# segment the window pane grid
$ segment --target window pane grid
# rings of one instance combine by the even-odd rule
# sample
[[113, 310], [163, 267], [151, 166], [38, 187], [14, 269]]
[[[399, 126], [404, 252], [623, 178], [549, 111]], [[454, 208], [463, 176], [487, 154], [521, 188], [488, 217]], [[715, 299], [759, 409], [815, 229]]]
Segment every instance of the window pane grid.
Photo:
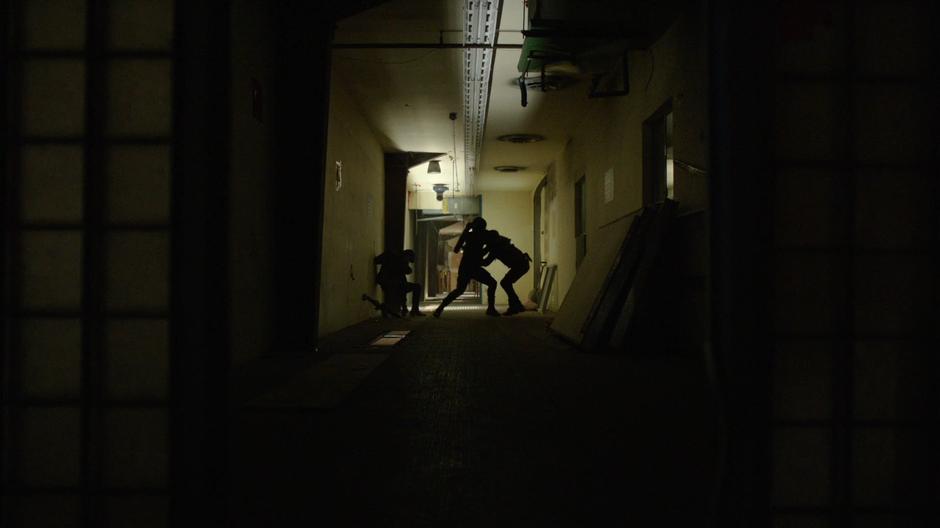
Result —
[[[24, 407], [33, 407], [40, 408], [80, 406], [83, 400], [80, 398], [49, 398], [45, 399], [37, 398], [10, 398], [1, 402], [0, 405], [7, 407], [11, 410], [15, 410], [17, 406]], [[165, 409], [169, 407], [167, 398], [145, 399], [121, 398], [123, 399], [103, 399], [99, 402], [101, 408], [144, 409]]]
[[[22, 60], [56, 58], [70, 58], [74, 59], [85, 58], [89, 55], [85, 51], [81, 50], [47, 49], [33, 49], [31, 50], [21, 50], [12, 54], [12, 60]], [[107, 50], [99, 53], [97, 55], [109, 59], [113, 58], [126, 59], [153, 60], [163, 60], [172, 58], [172, 51], [154, 50]]]
[[[849, 420], [846, 422], [857, 427], [875, 429], [879, 428], [892, 429], [919, 429], [928, 426], [936, 425], [939, 422], [933, 418], [926, 418], [919, 420], [915, 419], [903, 420]], [[820, 427], [832, 424], [831, 420], [819, 419], [821, 420], [774, 420], [773, 425], [781, 427]]]
[[[940, 516], [934, 507], [928, 506], [912, 506], [908, 507], [890, 506], [861, 506], [855, 505], [852, 510], [857, 514], [866, 515], [899, 515], [904, 516], [917, 515], [924, 518]], [[831, 506], [806, 506], [802, 507], [794, 506], [771, 506], [770, 511], [777, 514], [791, 515], [796, 514], [830, 514], [832, 510]]]
[[[24, 183], [21, 171], [23, 149], [71, 148], [82, 152], [80, 193], [71, 190], [65, 197], [78, 196], [79, 209], [42, 201], [23, 209], [17, 199], [4, 206], [8, 226], [5, 246], [7, 271], [17, 278], [28, 272], [35, 281], [14, 280], [4, 299], [4, 314], [10, 334], [3, 342], [20, 344], [26, 324], [56, 324], [79, 321], [81, 357], [80, 373], [79, 394], [68, 396], [42, 392], [58, 386], [52, 372], [35, 370], [47, 354], [60, 354], [59, 346], [31, 337], [30, 356], [21, 357], [26, 345], [9, 349], [16, 357], [5, 354], [0, 375], [6, 381], [0, 394], [4, 438], [9, 433], [65, 442], [72, 464], [67, 466], [73, 485], [56, 484], [61, 469], [52, 464], [61, 458], [3, 442], [3, 461], [23, 459], [24, 452], [37, 455], [1, 468], [3, 513], [0, 524], [111, 525], [167, 525], [168, 493], [164, 475], [168, 472], [169, 407], [165, 376], [145, 392], [122, 390], [106, 392], [104, 384], [108, 354], [104, 332], [112, 324], [125, 325], [124, 337], [111, 344], [119, 361], [109, 366], [122, 378], [144, 350], [131, 339], [138, 324], [167, 328], [169, 313], [167, 304], [107, 307], [103, 287], [111, 273], [106, 244], [113, 235], [170, 238], [169, 208], [151, 210], [148, 217], [108, 217], [106, 203], [124, 199], [123, 192], [137, 188], [133, 180], [109, 198], [106, 194], [107, 151], [112, 148], [171, 148], [171, 115], [173, 1], [89, 0], [31, 2], [8, 0], [1, 3], [13, 22], [1, 28], [5, 75], [25, 81], [9, 95], [9, 125], [4, 137], [9, 151], [5, 189], [37, 196], [35, 189], [61, 189], [61, 182], [43, 181], [63, 171], [47, 171]], [[138, 126], [108, 131], [104, 129], [112, 101], [104, 98], [112, 63], [134, 64], [153, 73], [150, 84], [161, 86], [163, 105], [145, 114], [143, 123], [158, 123], [154, 129]], [[62, 277], [54, 268], [65, 263], [78, 274], [80, 296], [35, 296], [45, 277]], [[148, 349], [148, 364], [168, 372], [169, 345]], [[169, 171], [165, 167], [154, 182], [164, 187], [169, 201]], [[75, 426], [72, 434], [54, 435], [54, 427]], [[26, 508], [26, 499], [31, 503], [57, 505], [53, 508]], [[63, 412], [70, 413], [71, 421], [47, 418]], [[166, 266], [151, 270], [159, 275], [169, 274]], [[118, 463], [107, 457], [124, 449]], [[140, 427], [153, 429], [152, 434], [135, 433]], [[121, 266], [128, 263], [131, 253], [125, 251]], [[134, 160], [122, 170], [135, 171]], [[44, 154], [32, 158], [41, 161], [51, 159]], [[167, 277], [151, 276], [148, 280], [164, 281]], [[125, 268], [122, 282], [132, 279]], [[169, 243], [161, 260], [169, 259]], [[113, 449], [100, 451], [109, 440]], [[129, 95], [141, 95], [139, 85]], [[23, 473], [24, 463], [35, 467]], [[29, 255], [22, 259], [24, 243]], [[20, 371], [33, 373], [21, 379]]]
[[[918, 159], [914, 149], [929, 133], [912, 141], [877, 140], [876, 154], [866, 147], [882, 128], [862, 111], [872, 106], [864, 102], [887, 92], [922, 90], [931, 80], [914, 72], [876, 72], [859, 67], [858, 43], [866, 39], [880, 42], [873, 31], [856, 30], [856, 14], [878, 6], [847, 2], [820, 7], [835, 23], [818, 29], [813, 39], [777, 42], [779, 107], [792, 109], [776, 116], [795, 133], [779, 136], [774, 178], [783, 183], [793, 170], [834, 171], [839, 194], [824, 195], [825, 204], [808, 204], [807, 210], [835, 212], [836, 217], [819, 219], [818, 228], [800, 233], [791, 229], [801, 216], [782, 217], [785, 211], [774, 211], [778, 223], [772, 248], [776, 256], [797, 264], [811, 258], [826, 258], [833, 266], [819, 285], [829, 292], [818, 299], [828, 307], [812, 314], [830, 319], [821, 328], [800, 327], [801, 319], [790, 317], [771, 334], [775, 343], [800, 348], [815, 340], [831, 344], [830, 350], [813, 351], [822, 357], [804, 359], [795, 372], [776, 350], [773, 363], [775, 385], [775, 405], [782, 397], [790, 404], [809, 401], [803, 397], [824, 363], [833, 367], [824, 388], [832, 394], [832, 417], [774, 416], [772, 431], [831, 431], [832, 439], [829, 479], [831, 500], [815, 505], [792, 505], [778, 497], [771, 502], [770, 512], [781, 527], [819, 520], [820, 526], [907, 525], [908, 520], [937, 520], [938, 513], [927, 494], [940, 481], [913, 467], [914, 461], [938, 470], [936, 451], [924, 447], [938, 439], [937, 386], [926, 391], [934, 396], [911, 412], [911, 395], [925, 393], [906, 386], [918, 382], [917, 370], [936, 368], [936, 354], [921, 358], [915, 354], [936, 345], [936, 329], [921, 320], [911, 322], [922, 303], [912, 305], [907, 290], [897, 293], [873, 283], [884, 279], [888, 270], [907, 264], [920, 289], [936, 296], [936, 276], [918, 271], [910, 262], [921, 262], [927, 270], [936, 265], [936, 183], [922, 176], [934, 172], [927, 160]], [[896, 317], [886, 324], [878, 307], [887, 305], [908, 315], [902, 320]], [[824, 267], [805, 266], [796, 272], [804, 282], [812, 270], [823, 271]], [[813, 119], [786, 120], [810, 108]], [[819, 233], [834, 226], [834, 238], [820, 240]], [[918, 119], [896, 118], [917, 131]], [[895, 200], [894, 209], [884, 210], [882, 200]], [[883, 386], [903, 374], [905, 382]], [[811, 123], [814, 129], [800, 132], [795, 129]], [[777, 294], [793, 295], [778, 284]], [[889, 54], [892, 49], [878, 44], [877, 49]], [[829, 145], [828, 151], [814, 151], [819, 145]], [[795, 305], [807, 306], [808, 296]], [[802, 186], [803, 197], [813, 189]], [[813, 134], [825, 136], [808, 142]]]
[[[45, 318], [52, 319], [77, 318], [81, 316], [81, 311], [52, 311], [30, 310], [11, 311], [10, 317], [14, 319], [31, 318]], [[113, 317], [118, 317], [126, 319], [154, 319], [163, 320], [169, 318], [169, 312], [162, 310], [145, 311], [139, 310], [109, 310], [104, 314]]]
[[[9, 485], [4, 488], [5, 495], [17, 497], [42, 496], [69, 495], [79, 495], [83, 488], [79, 486], [29, 486]], [[111, 487], [104, 486], [100, 488], [100, 494], [115, 497], [167, 497], [169, 492], [167, 487], [154, 487], [150, 488], [146, 487], [129, 488]]]
[[[135, 223], [118, 222], [98, 226], [98, 230], [107, 231], [136, 232], [169, 232], [172, 227], [166, 223], [154, 223], [150, 224], [144, 223], [139, 224]], [[83, 223], [21, 223], [14, 226], [21, 231], [68, 231], [85, 229], [86, 225]]]
[[[9, 141], [15, 145], [44, 145], [51, 144], [74, 145], [84, 145], [86, 139], [80, 135], [67, 137], [55, 136], [30, 135], [17, 138], [13, 138]], [[104, 136], [109, 143], [119, 145], [164, 145], [169, 146], [172, 142], [166, 135], [138, 135]]]

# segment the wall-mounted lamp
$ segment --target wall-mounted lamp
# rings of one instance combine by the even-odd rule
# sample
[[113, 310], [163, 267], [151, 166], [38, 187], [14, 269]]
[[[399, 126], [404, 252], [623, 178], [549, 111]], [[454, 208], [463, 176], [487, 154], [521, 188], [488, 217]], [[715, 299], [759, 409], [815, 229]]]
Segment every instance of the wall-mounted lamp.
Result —
[[441, 173], [440, 161], [436, 160], [433, 160], [428, 163], [428, 167], [427, 174], [437, 174]]
[[433, 189], [436, 194], [437, 201], [443, 201], [444, 197], [444, 193], [448, 190], [448, 186], [445, 184], [438, 184], [433, 184]]

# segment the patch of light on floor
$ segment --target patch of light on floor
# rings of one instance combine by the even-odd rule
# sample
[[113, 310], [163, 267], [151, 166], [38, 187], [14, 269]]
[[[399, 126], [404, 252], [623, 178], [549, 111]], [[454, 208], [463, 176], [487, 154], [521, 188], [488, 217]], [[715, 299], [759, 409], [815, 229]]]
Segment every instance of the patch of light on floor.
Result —
[[394, 330], [383, 333], [370, 343], [370, 346], [393, 346], [406, 337], [410, 331], [408, 330]]
[[[445, 308], [445, 312], [455, 311], [466, 312], [474, 312], [479, 311], [481, 312], [486, 310], [486, 306], [481, 304], [461, 304], [456, 303], [449, 305]], [[424, 304], [420, 307], [422, 311], [435, 311], [440, 305], [439, 301], [438, 303], [432, 303]]]

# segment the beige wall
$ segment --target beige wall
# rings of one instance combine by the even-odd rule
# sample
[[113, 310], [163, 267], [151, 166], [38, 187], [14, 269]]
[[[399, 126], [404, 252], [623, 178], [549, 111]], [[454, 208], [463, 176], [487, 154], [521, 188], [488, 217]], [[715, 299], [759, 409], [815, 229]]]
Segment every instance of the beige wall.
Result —
[[413, 217], [415, 213], [410, 209], [406, 207], [404, 211], [404, 228], [405, 230], [403, 242], [403, 249], [414, 249], [414, 224]]
[[[319, 332], [321, 336], [366, 319], [374, 313], [372, 307], [360, 299], [363, 293], [376, 294], [373, 260], [384, 248], [384, 163], [382, 149], [360, 110], [344, 89], [342, 82], [334, 73], [332, 88], [326, 168], [327, 174], [324, 201], [323, 263], [321, 274], [320, 322]], [[335, 164], [338, 160], [343, 164], [342, 187], [337, 191], [335, 181]]]
[[[707, 86], [704, 34], [696, 13], [682, 14], [650, 51], [630, 52], [630, 95], [590, 100], [585, 117], [572, 132], [569, 142], [554, 162], [543, 200], [549, 215], [547, 222], [547, 254], [542, 257], [559, 268], [549, 306], [558, 309], [575, 275], [574, 200], [574, 183], [582, 176], [586, 176], [587, 236], [588, 254], [599, 237], [593, 236], [606, 225], [642, 207], [642, 125], [658, 108], [671, 99], [673, 109], [675, 158], [693, 166], [706, 168]], [[676, 169], [676, 197], [683, 211], [705, 208], [706, 187], [704, 177]], [[604, 203], [604, 173], [610, 169], [614, 172], [614, 200]]]
[[568, 169], [570, 153], [567, 146], [550, 168], [547, 175], [547, 184], [543, 192], [542, 204], [546, 217], [542, 219], [545, 229], [542, 238], [546, 251], [541, 258], [549, 264], [558, 266], [549, 301], [549, 308], [556, 311], [574, 278], [576, 269], [574, 214], [574, 183], [583, 174]]
[[[406, 205], [404, 212], [404, 227], [403, 249], [410, 249], [414, 250], [415, 245], [414, 244], [414, 223], [413, 216], [416, 214]], [[412, 267], [413, 272], [408, 275], [408, 281], [412, 282], [416, 282], [416, 275], [413, 271], [418, 267], [414, 264]]]
[[[266, 2], [259, 0], [238, 0], [232, 3], [232, 32], [239, 37], [232, 40], [231, 56], [232, 108], [232, 132], [230, 207], [230, 273], [231, 301], [228, 308], [231, 321], [231, 342], [233, 362], [237, 364], [268, 353], [272, 343], [273, 305], [273, 252], [271, 230], [271, 183], [274, 172], [274, 160], [271, 153], [274, 130], [272, 120], [273, 66], [273, 37], [270, 33], [270, 13]], [[261, 123], [253, 117], [251, 99], [252, 78], [260, 82], [263, 96], [263, 116]]]
[[408, 208], [415, 210], [442, 210], [443, 202], [436, 199], [436, 193], [432, 191], [420, 191], [416, 192], [409, 192], [408, 197]]
[[[525, 191], [495, 191], [482, 193], [482, 216], [487, 222], [487, 228], [499, 231], [501, 235], [510, 238], [515, 246], [524, 252], [533, 255], [533, 235], [532, 231], [533, 213], [532, 193]], [[535, 270], [531, 270], [515, 284], [515, 290], [522, 300], [526, 299], [530, 290], [534, 287], [533, 279]], [[500, 261], [495, 261], [487, 269], [498, 282], [508, 270]], [[508, 298], [500, 286], [497, 293], [496, 301], [499, 305], [508, 303]]]

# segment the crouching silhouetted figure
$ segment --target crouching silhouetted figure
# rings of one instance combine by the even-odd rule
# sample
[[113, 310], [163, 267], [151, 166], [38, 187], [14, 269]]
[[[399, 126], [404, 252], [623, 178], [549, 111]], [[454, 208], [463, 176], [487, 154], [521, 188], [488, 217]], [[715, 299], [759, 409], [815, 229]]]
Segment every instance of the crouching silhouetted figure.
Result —
[[465, 291], [471, 280], [476, 280], [480, 283], [487, 286], [487, 300], [488, 306], [486, 314], [492, 316], [499, 316], [499, 312], [495, 308], [495, 289], [497, 285], [495, 279], [481, 266], [485, 254], [484, 243], [484, 235], [486, 231], [486, 221], [479, 216], [469, 223], [465, 228], [454, 248], [454, 253], [464, 252], [459, 265], [456, 288], [449, 293], [434, 312], [434, 317], [439, 317], [445, 308]]
[[[395, 251], [382, 253], [374, 259], [374, 264], [382, 266], [376, 277], [377, 282], [383, 290], [384, 303], [380, 304], [373, 302], [377, 309], [381, 310], [384, 316], [401, 314], [403, 316], [407, 314], [407, 294], [412, 293], [412, 299], [411, 316], [424, 316], [419, 309], [422, 288], [420, 284], [407, 281], [407, 275], [412, 272], [411, 264], [415, 263], [415, 254], [411, 249], [400, 252]], [[365, 294], [363, 300], [370, 300]]]
[[510, 239], [501, 235], [495, 230], [485, 232], [485, 240], [487, 256], [483, 259], [483, 265], [487, 266], [497, 259], [510, 269], [500, 282], [509, 299], [509, 306], [504, 315], [511, 315], [526, 311], [512, 285], [528, 272], [531, 259], [528, 254], [524, 253], [511, 243]]

